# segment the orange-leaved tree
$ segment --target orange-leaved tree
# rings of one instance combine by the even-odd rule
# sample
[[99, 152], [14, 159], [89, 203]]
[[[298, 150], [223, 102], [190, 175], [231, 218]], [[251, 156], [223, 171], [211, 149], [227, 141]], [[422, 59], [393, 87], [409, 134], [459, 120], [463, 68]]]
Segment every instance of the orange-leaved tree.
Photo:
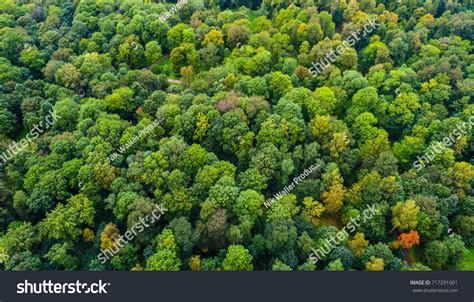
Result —
[[409, 249], [414, 246], [412, 245], [419, 244], [419, 235], [417, 231], [411, 230], [407, 233], [403, 233], [399, 236], [399, 240], [400, 242], [402, 247], [406, 249]]

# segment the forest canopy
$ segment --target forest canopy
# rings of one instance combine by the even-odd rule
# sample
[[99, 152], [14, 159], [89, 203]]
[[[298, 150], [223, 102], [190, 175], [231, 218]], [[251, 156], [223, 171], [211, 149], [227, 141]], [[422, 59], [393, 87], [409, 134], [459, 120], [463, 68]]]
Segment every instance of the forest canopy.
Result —
[[[0, 268], [8, 270], [399, 270], [474, 269], [463, 262], [474, 254], [474, 139], [473, 3], [468, 0], [262, 0], [193, 0], [163, 3], [152, 0], [1, 0], [0, 7]], [[329, 238], [337, 238], [330, 249], [313, 262], [312, 253], [328, 248]], [[364, 216], [369, 207], [375, 207], [372, 217]]]

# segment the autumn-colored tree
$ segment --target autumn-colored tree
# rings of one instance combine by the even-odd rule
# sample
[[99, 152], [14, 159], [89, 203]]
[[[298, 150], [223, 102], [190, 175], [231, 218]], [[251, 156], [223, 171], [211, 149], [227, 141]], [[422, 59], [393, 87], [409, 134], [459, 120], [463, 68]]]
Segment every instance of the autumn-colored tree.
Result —
[[373, 271], [383, 271], [384, 269], [384, 260], [380, 258], [375, 258], [377, 257], [372, 256], [369, 261], [365, 263], [366, 270]]
[[348, 245], [353, 254], [357, 257], [361, 257], [364, 253], [369, 244], [369, 240], [365, 240], [365, 236], [364, 233], [356, 233], [353, 239], [349, 241]]
[[83, 237], [85, 242], [90, 242], [94, 240], [95, 238], [94, 232], [90, 229], [89, 228], [85, 228], [83, 231]]
[[116, 225], [112, 223], [108, 223], [105, 227], [100, 236], [100, 247], [105, 250], [107, 250], [114, 246], [115, 242], [116, 238], [117, 240], [119, 236], [119, 231]]
[[205, 36], [203, 42], [202, 40], [202, 45], [205, 46], [206, 46], [210, 43], [212, 43], [217, 46], [222, 46], [224, 43], [223, 35], [222, 32], [216, 29], [211, 29]]
[[344, 198], [346, 191], [345, 187], [343, 185], [343, 179], [339, 173], [337, 169], [325, 173], [323, 177], [328, 181], [329, 185], [327, 190], [321, 193], [321, 197], [325, 206], [325, 209], [330, 213], [334, 213], [338, 211], [342, 208], [343, 204]]
[[412, 245], [419, 244], [419, 236], [418, 232], [414, 230], [410, 230], [410, 232], [400, 234], [399, 239], [400, 242], [402, 247], [406, 249], [410, 249], [410, 248], [414, 246]]
[[196, 122], [196, 128], [194, 132], [193, 138], [196, 140], [200, 140], [205, 137], [207, 132], [210, 127], [209, 123], [208, 118], [204, 113], [200, 112], [199, 112], [196, 117], [197, 121]]
[[199, 255], [195, 256], [192, 256], [189, 261], [189, 266], [192, 271], [199, 271], [200, 269], [201, 264], [201, 260]]

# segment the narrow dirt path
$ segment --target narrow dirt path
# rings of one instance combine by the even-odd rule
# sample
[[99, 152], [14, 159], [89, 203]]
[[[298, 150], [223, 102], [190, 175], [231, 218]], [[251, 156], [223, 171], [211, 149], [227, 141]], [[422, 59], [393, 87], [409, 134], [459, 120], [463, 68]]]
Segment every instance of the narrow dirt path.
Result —
[[170, 83], [179, 84], [183, 85], [184, 84], [189, 84], [189, 83], [174, 79], [169, 79], [168, 77], [167, 81]]

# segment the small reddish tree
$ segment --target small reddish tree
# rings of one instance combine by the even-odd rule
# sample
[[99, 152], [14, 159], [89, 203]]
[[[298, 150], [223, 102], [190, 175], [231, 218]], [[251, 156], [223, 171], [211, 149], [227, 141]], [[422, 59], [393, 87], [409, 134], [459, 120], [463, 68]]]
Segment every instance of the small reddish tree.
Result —
[[406, 249], [409, 249], [414, 246], [412, 245], [419, 244], [419, 235], [417, 231], [411, 230], [407, 233], [403, 233], [399, 236], [399, 240], [402, 247]]

